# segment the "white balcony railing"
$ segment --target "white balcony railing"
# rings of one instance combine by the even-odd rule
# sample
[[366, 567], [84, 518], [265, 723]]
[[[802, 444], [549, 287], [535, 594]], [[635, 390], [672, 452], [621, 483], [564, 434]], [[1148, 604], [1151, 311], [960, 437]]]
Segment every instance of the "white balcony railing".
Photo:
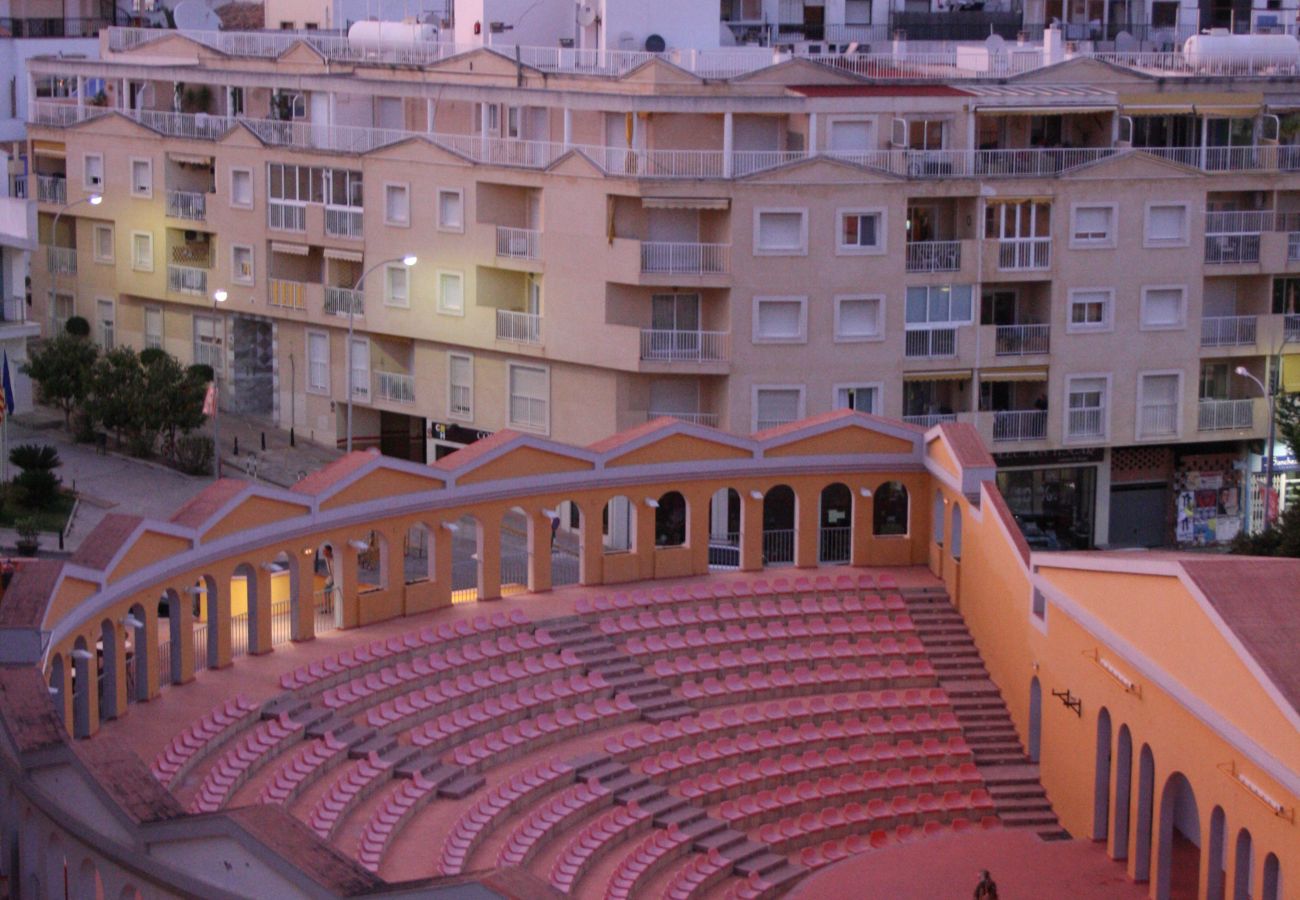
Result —
[[48, 272], [53, 275], [77, 275], [77, 248], [70, 248], [47, 246]]
[[1260, 234], [1205, 234], [1205, 252], [1204, 261], [1208, 264], [1242, 264], [1259, 262], [1261, 238]]
[[12, 175], [10, 181], [10, 196], [20, 199], [26, 199], [29, 197], [28, 188], [28, 176], [24, 174]]
[[729, 358], [729, 332], [652, 329], [641, 329], [641, 360], [653, 361], [702, 362], [726, 362]]
[[1206, 220], [1205, 229], [1206, 234], [1258, 234], [1275, 229], [1276, 213], [1272, 210], [1223, 210], [1221, 211], [1205, 211]]
[[647, 422], [662, 417], [673, 418], [688, 423], [713, 427], [717, 427], [719, 420], [719, 415], [715, 413], [695, 412], [661, 411], [650, 410], [647, 414]]
[[961, 267], [961, 241], [925, 241], [923, 242], [907, 242], [906, 247], [906, 272], [935, 272], [958, 271]]
[[1048, 353], [1050, 346], [1050, 324], [1029, 324], [1023, 325], [997, 326], [995, 334], [995, 355], [1000, 356], [1016, 356]]
[[1143, 437], [1162, 436], [1177, 434], [1177, 419], [1178, 403], [1160, 401], [1162, 402], [1141, 402], [1139, 408], [1139, 436]]
[[534, 260], [540, 258], [541, 232], [535, 229], [518, 228], [503, 226], [496, 226], [496, 256], [505, 258]]
[[1068, 411], [1067, 426], [1067, 434], [1071, 439], [1086, 438], [1099, 438], [1104, 436], [1104, 409], [1099, 407], [1072, 408]]
[[1202, 319], [1201, 346], [1208, 347], [1254, 345], [1257, 338], [1257, 316], [1221, 316], [1219, 317], [1206, 317]]
[[1287, 236], [1288, 240], [1287, 249], [1287, 258], [1288, 262], [1295, 262], [1300, 261], [1300, 232], [1289, 232]]
[[933, 328], [931, 329], [910, 329], [905, 332], [905, 356], [911, 358], [951, 358], [957, 355], [957, 330], [953, 328]]
[[1244, 399], [1203, 399], [1198, 402], [1198, 430], [1205, 431], [1228, 430], [1248, 430], [1253, 428], [1253, 417], [1254, 401], [1249, 398]]
[[171, 217], [189, 220], [201, 221], [205, 219], [206, 213], [206, 194], [198, 192], [167, 190], [167, 215]]
[[37, 197], [38, 202], [61, 205], [66, 203], [66, 179], [61, 177], [42, 175], [36, 175]]
[[1012, 410], [992, 412], [993, 420], [992, 434], [994, 442], [1014, 442], [1040, 440], [1046, 439], [1047, 425], [1047, 410]]
[[954, 422], [958, 419], [956, 413], [933, 413], [935, 414], [903, 415], [902, 419], [905, 423], [921, 426], [927, 428], [946, 422]]
[[1020, 238], [998, 239], [998, 268], [1003, 271], [1046, 270], [1050, 265], [1051, 237], [1032, 237]]
[[325, 233], [331, 236], [358, 239], [363, 238], [363, 212], [360, 208], [326, 205], [325, 210]]
[[364, 316], [364, 292], [338, 286], [326, 285], [324, 291], [324, 314], [348, 318], [350, 306], [353, 317]]
[[1300, 315], [1293, 314], [1289, 314], [1284, 316], [1284, 342], [1300, 342]]
[[669, 242], [647, 242], [641, 242], [641, 272], [648, 274], [722, 274], [729, 271], [730, 245], [709, 243]]
[[496, 340], [535, 345], [542, 343], [542, 318], [540, 314], [498, 309], [496, 313]]
[[300, 282], [286, 279], [268, 278], [268, 305], [275, 308], [302, 311], [306, 310], [305, 293], [306, 284]]
[[3, 298], [3, 323], [10, 324], [22, 323], [26, 321], [26, 305], [24, 296]]
[[306, 203], [270, 200], [268, 204], [268, 227], [273, 230], [296, 232], [306, 232]]
[[207, 282], [208, 270], [203, 268], [169, 264], [167, 268], [168, 291], [206, 297], [207, 293]]
[[398, 403], [414, 403], [414, 380], [412, 375], [381, 371], [374, 371], [375, 394], [378, 399]]

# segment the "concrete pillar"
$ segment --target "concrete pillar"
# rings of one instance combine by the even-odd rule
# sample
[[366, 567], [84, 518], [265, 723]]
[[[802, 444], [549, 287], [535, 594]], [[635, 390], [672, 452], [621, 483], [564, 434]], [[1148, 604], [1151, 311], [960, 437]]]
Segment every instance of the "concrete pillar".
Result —
[[873, 497], [862, 497], [862, 488], [857, 488], [853, 498], [851, 555], [850, 563], [854, 566], [865, 566], [871, 564], [871, 558], [873, 511]]
[[385, 566], [384, 585], [385, 590], [401, 592], [406, 584], [405, 562], [405, 533], [398, 528], [392, 531], [381, 533], [387, 549], [387, 559], [380, 562]]
[[157, 609], [159, 600], [155, 597], [151, 600], [146, 598], [139, 602], [144, 612], [144, 636], [133, 635], [133, 646], [136, 659], [136, 679], [140, 679], [143, 672], [146, 689], [145, 697], [150, 700], [157, 698], [160, 691], [161, 669], [160, 655], [158, 651], [159, 642]]
[[335, 545], [336, 570], [336, 581], [342, 586], [342, 619], [336, 619], [344, 629], [357, 627], [360, 621], [359, 604], [359, 551], [351, 545], [351, 541], [345, 540]]
[[169, 621], [169, 634], [177, 635], [171, 647], [172, 658], [179, 661], [180, 676], [179, 683], [187, 683], [193, 680], [195, 668], [194, 651], [194, 630], [193, 601], [195, 596], [185, 588], [178, 590], [179, 602], [173, 605], [171, 612], [178, 626], [173, 630]]
[[808, 141], [806, 151], [807, 155], [812, 156], [818, 154], [818, 114], [814, 112], [808, 114]]
[[231, 573], [223, 570], [220, 574], [208, 576], [204, 581], [208, 591], [207, 605], [208, 639], [210, 643], [215, 636], [216, 648], [216, 658], [215, 663], [209, 658], [210, 667], [218, 669], [228, 667], [232, 659], [232, 622], [230, 600], [230, 585]]
[[817, 492], [810, 488], [802, 493], [796, 492], [795, 541], [795, 566], [801, 568], [811, 568], [819, 565], [820, 531], [819, 527], [820, 497]]
[[488, 155], [489, 142], [490, 138], [489, 133], [489, 110], [490, 104], [484, 102], [480, 104], [480, 124], [481, 146], [482, 158], [486, 159]]
[[114, 633], [111, 662], [107, 646], [103, 662], [106, 672], [113, 672], [112, 697], [106, 704], [113, 712], [115, 718], [120, 717], [126, 711], [128, 703], [126, 668], [125, 640], [127, 631], [120, 622], [114, 621], [112, 625]]
[[635, 543], [631, 550], [637, 557], [638, 570], [642, 579], [652, 579], [654, 575], [654, 560], [656, 532], [656, 509], [647, 505], [645, 491], [641, 490], [634, 494], [629, 494], [629, 499], [633, 507], [633, 514], [635, 518]]
[[536, 593], [550, 590], [552, 586], [552, 561], [553, 535], [551, 518], [539, 511], [530, 516], [528, 534], [528, 558], [529, 562], [528, 585], [530, 591]]
[[703, 575], [708, 573], [708, 554], [710, 534], [709, 524], [710, 514], [710, 506], [713, 500], [712, 492], [706, 490], [690, 491], [682, 490], [688, 506], [687, 525], [687, 544], [691, 550], [691, 572], [695, 575]]
[[259, 655], [272, 652], [272, 605], [270, 572], [262, 566], [257, 566], [250, 581], [248, 591], [250, 621], [254, 624], [250, 633], [249, 655]]
[[733, 170], [733, 155], [734, 127], [733, 114], [727, 111], [724, 115], [723, 144], [723, 178], [732, 178]]
[[85, 107], [86, 78], [82, 75], [77, 75], [77, 107], [80, 109]]
[[603, 536], [601, 524], [603, 506], [597, 501], [592, 501], [590, 505], [583, 507], [580, 522], [580, 564], [579, 583], [583, 585], [597, 585], [603, 583]]
[[760, 571], [763, 567], [763, 504], [762, 493], [755, 491], [757, 497], [746, 491], [741, 491], [741, 500], [740, 568], [744, 571]]
[[291, 624], [291, 638], [294, 642], [312, 640], [315, 636], [315, 613], [316, 593], [313, 554], [299, 554], [293, 563], [297, 568], [296, 587], [291, 573], [291, 592], [295, 592], [297, 596], [291, 597], [291, 608], [294, 614]]
[[72, 691], [72, 666], [75, 662], [69, 651], [62, 654], [63, 662], [61, 684], [57, 680], [49, 681], [50, 687], [59, 687], [63, 703], [63, 721], [69, 735], [73, 734], [74, 725], [73, 718], [74, 713]]
[[478, 601], [501, 599], [500, 569], [501, 547], [501, 522], [498, 517], [490, 527], [480, 519], [478, 527], [479, 531], [477, 541]]
[[432, 604], [435, 609], [451, 605], [452, 581], [452, 545], [453, 533], [445, 527], [445, 523], [434, 527], [428, 536], [429, 552], [433, 554], [432, 578], [433, 582], [433, 597]]
[[566, 107], [563, 111], [563, 145], [566, 150], [570, 148], [572, 144], [572, 129], [573, 121], [572, 110]]

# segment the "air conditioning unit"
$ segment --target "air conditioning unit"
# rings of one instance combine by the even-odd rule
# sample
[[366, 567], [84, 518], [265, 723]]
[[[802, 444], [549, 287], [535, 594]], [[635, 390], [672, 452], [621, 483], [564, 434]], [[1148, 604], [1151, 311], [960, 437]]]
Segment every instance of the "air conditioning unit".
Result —
[[98, 186], [101, 184], [102, 180], [100, 176], [91, 176], [90, 180], [91, 186]]

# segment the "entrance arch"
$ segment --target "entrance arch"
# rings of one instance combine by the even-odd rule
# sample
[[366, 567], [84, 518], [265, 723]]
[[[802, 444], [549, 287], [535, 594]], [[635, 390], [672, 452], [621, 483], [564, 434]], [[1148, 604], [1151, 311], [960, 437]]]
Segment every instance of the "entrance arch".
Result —
[[558, 504], [550, 524], [551, 581], [553, 588], [579, 584], [581, 582], [584, 547], [583, 512], [575, 501], [567, 500]]
[[150, 646], [146, 614], [142, 605], [137, 603], [130, 608], [127, 620], [124, 624], [128, 631], [129, 642], [127, 648], [127, 685], [128, 703], [148, 701], [149, 697], [149, 672], [156, 663], [156, 647]]
[[837, 482], [828, 485], [822, 489], [820, 497], [819, 536], [819, 561], [824, 564], [848, 564], [851, 559], [853, 513], [852, 515], [853, 497], [849, 488], [842, 483]]
[[122, 713], [118, 708], [118, 687], [121, 676], [118, 664], [118, 632], [111, 620], [105, 619], [101, 624], [100, 651], [101, 668], [98, 680], [99, 713], [101, 721], [117, 718]]
[[502, 516], [499, 531], [499, 585], [503, 596], [528, 590], [529, 585], [534, 525], [532, 518], [519, 506], [508, 509]]
[[687, 540], [689, 507], [684, 497], [679, 491], [669, 491], [659, 497], [655, 511], [655, 547], [669, 547], [686, 545]]
[[1159, 900], [1195, 900], [1198, 892], [1201, 855], [1201, 830], [1199, 813], [1192, 786], [1182, 773], [1176, 772], [1169, 776], [1162, 792], [1160, 808], [1160, 825], [1156, 879], [1156, 895]]
[[1041, 684], [1036, 676], [1031, 679], [1029, 707], [1029, 721], [1027, 747], [1027, 755], [1031, 762], [1038, 762], [1041, 755], [1042, 707]]
[[1141, 882], [1150, 880], [1150, 859], [1153, 825], [1154, 793], [1154, 757], [1149, 745], [1144, 744], [1140, 750], [1137, 804], [1136, 838], [1134, 862], [1134, 880]]
[[1251, 900], [1251, 891], [1253, 879], [1253, 847], [1252, 836], [1248, 829], [1241, 828], [1237, 836], [1234, 857], [1234, 875], [1233, 900]]
[[1114, 805], [1115, 817], [1112, 857], [1117, 860], [1127, 860], [1130, 831], [1132, 768], [1132, 744], [1131, 733], [1127, 725], [1120, 725], [1117, 739], [1115, 797]]
[[1263, 870], [1263, 882], [1261, 888], [1261, 900], [1278, 900], [1282, 896], [1281, 885], [1280, 863], [1277, 856], [1270, 852], [1265, 859]]
[[66, 727], [65, 670], [63, 656], [57, 653], [52, 656], [50, 666], [49, 685], [51, 697], [57, 718], [60, 724]]
[[793, 565], [795, 556], [797, 509], [797, 500], [793, 489], [781, 483], [769, 489], [763, 496], [763, 554], [765, 566]]
[[1211, 814], [1207, 852], [1208, 859], [1207, 900], [1224, 900], [1226, 881], [1226, 817], [1223, 809], [1216, 805]]
[[482, 530], [479, 520], [471, 515], [464, 515], [455, 523], [456, 527], [452, 534], [452, 602], [470, 602], [478, 597], [482, 586], [481, 571]]
[[1100, 710], [1097, 721], [1094, 781], [1093, 841], [1103, 841], [1107, 840], [1109, 829], [1109, 803], [1111, 760], [1111, 721], [1108, 709], [1104, 707]]
[[91, 727], [90, 704], [90, 692], [92, 688], [92, 680], [97, 678], [97, 666], [94, 666], [95, 656], [88, 648], [88, 643], [82, 635], [76, 639], [72, 653], [73, 663], [72, 673], [73, 683], [74, 737], [81, 738], [89, 736]]
[[733, 488], [722, 488], [713, 494], [709, 507], [709, 541], [708, 562], [710, 567], [724, 569], [738, 569], [740, 564], [741, 518], [741, 502], [739, 492]]

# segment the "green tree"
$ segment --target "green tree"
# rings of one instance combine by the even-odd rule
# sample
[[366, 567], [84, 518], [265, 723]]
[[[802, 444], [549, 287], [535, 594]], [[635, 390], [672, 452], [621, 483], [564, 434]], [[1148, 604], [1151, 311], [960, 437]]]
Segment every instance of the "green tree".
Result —
[[1276, 416], [1277, 438], [1288, 446], [1293, 456], [1300, 456], [1300, 394], [1279, 394], [1276, 400]]
[[134, 350], [128, 347], [121, 347], [113, 350], [97, 361], [92, 370], [87, 410], [100, 425], [114, 432], [119, 446], [126, 436], [134, 446], [141, 435], [145, 410], [151, 401], [145, 390], [144, 371]]
[[23, 444], [10, 451], [10, 462], [23, 471], [13, 480], [20, 490], [23, 502], [31, 509], [43, 509], [52, 504], [58, 493], [60, 478], [52, 471], [62, 464], [56, 449], [49, 445]]
[[154, 357], [144, 367], [144, 389], [149, 401], [145, 409], [145, 426], [155, 435], [164, 434], [165, 451], [169, 458], [175, 459], [178, 433], [187, 433], [201, 426], [206, 419], [202, 410], [206, 389], [206, 382], [196, 367], [185, 368], [170, 354]]
[[70, 426], [72, 411], [85, 401], [89, 393], [91, 373], [98, 355], [98, 348], [89, 341], [65, 333], [54, 337], [33, 350], [28, 360], [21, 369], [37, 383], [38, 393], [42, 401], [59, 407], [65, 415], [65, 426]]

